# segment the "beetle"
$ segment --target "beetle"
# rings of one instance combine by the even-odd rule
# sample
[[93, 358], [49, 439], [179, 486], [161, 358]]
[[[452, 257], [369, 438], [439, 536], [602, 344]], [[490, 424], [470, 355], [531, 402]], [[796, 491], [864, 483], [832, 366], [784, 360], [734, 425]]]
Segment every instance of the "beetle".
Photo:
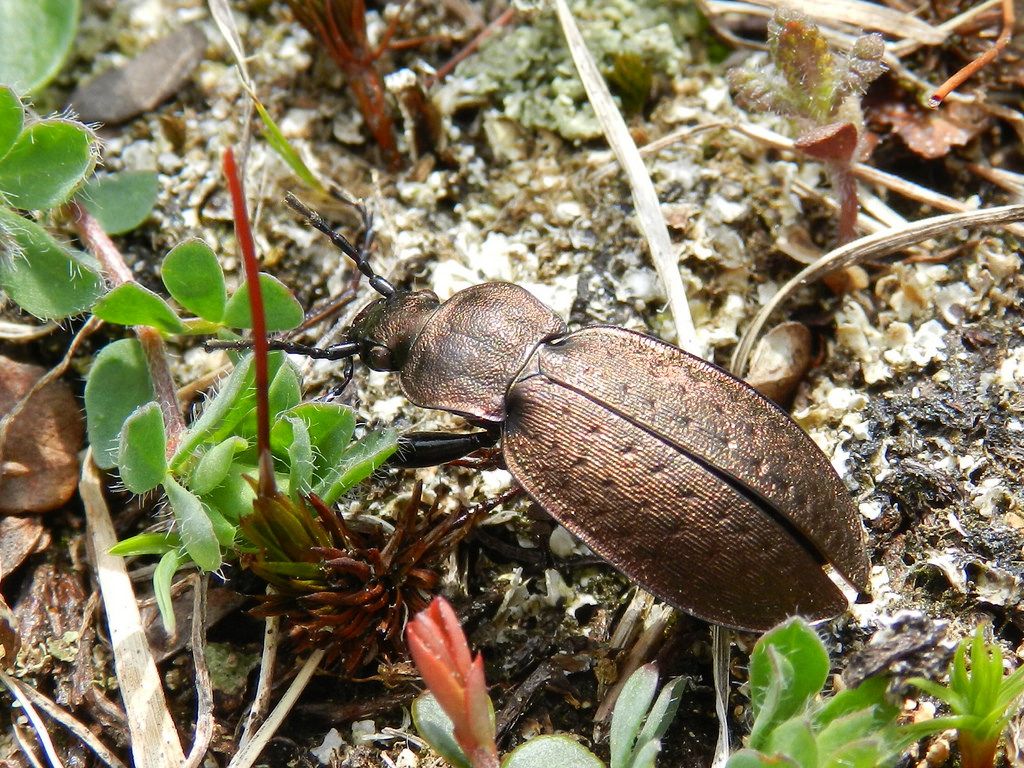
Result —
[[465, 434], [413, 433], [402, 436], [397, 464], [408, 467], [440, 464], [499, 443], [504, 465], [533, 501], [631, 580], [673, 606], [702, 619], [738, 630], [764, 631], [792, 614], [818, 619], [838, 615], [848, 602], [824, 568], [828, 565], [863, 594], [868, 590], [868, 561], [858, 512], [842, 481], [823, 452], [785, 412], [746, 383], [718, 367], [654, 337], [603, 324], [569, 332], [564, 321], [525, 289], [507, 282], [483, 283], [458, 292], [442, 303], [433, 291], [399, 291], [369, 265], [370, 218], [362, 211], [368, 234], [359, 250], [316, 213], [289, 194], [287, 203], [349, 256], [380, 297], [357, 313], [345, 341], [323, 350], [282, 343], [279, 347], [337, 360], [358, 357], [372, 370], [396, 372], [403, 393], [414, 405], [459, 414], [480, 430]]

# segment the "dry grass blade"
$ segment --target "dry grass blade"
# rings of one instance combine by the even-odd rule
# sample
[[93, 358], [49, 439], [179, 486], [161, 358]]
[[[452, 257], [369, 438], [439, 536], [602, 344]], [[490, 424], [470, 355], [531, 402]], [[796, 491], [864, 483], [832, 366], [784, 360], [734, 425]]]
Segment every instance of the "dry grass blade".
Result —
[[236, 753], [228, 764], [228, 768], [251, 768], [268, 742], [275, 734], [309, 682], [324, 656], [325, 651], [319, 650], [313, 652], [299, 670], [291, 684], [267, 719], [248, 742]]
[[191, 641], [196, 681], [197, 701], [197, 713], [193, 743], [183, 768], [198, 768], [203, 762], [212, 739], [214, 726], [212, 685], [205, 655], [206, 649], [207, 590], [208, 580], [205, 575], [193, 574], [191, 578], [194, 594], [193, 610], [191, 626]]
[[[124, 763], [105, 746], [85, 724], [75, 718], [52, 700], [30, 687], [26, 686], [20, 688], [20, 694], [54, 720], [62, 725], [75, 736], [86, 746], [104, 763], [111, 768], [125, 768]], [[7, 684], [9, 679], [4, 673], [0, 672], [0, 678]]]
[[0, 340], [18, 343], [27, 343], [44, 337], [54, 332], [60, 327], [57, 323], [50, 321], [37, 325], [4, 321], [0, 321]]
[[556, 0], [556, 8], [573, 60], [606, 138], [628, 179], [641, 229], [648, 243], [657, 272], [665, 287], [676, 328], [678, 345], [693, 354], [702, 355], [703, 351], [698, 341], [677, 264], [677, 260], [651, 179], [638, 150], [598, 68], [585, 43], [565, 0]]
[[797, 0], [744, 0], [747, 4], [765, 7], [770, 9], [789, 8], [802, 11], [812, 18], [830, 24], [841, 22], [866, 31], [879, 31], [895, 37], [909, 39], [922, 44], [937, 44], [944, 41], [946, 33], [907, 13], [877, 3], [864, 0], [820, 0], [811, 4]]
[[0, 670], [0, 680], [8, 689], [21, 706], [23, 711], [27, 717], [48, 760], [53, 768], [64, 768], [64, 765], [57, 754], [51, 738], [40, 716], [18, 682], [4, 672]]
[[[266, 619], [260, 669], [255, 696], [248, 712], [239, 745], [239, 750], [244, 749], [263, 722], [270, 705], [275, 665], [281, 638], [281, 619], [275, 615]], [[268, 586], [268, 594], [274, 589]]]
[[719, 733], [715, 751], [712, 761], [712, 768], [724, 768], [729, 758], [730, 751], [729, 747], [730, 739], [728, 724], [729, 668], [731, 637], [731, 630], [712, 624], [711, 631], [713, 662], [713, 679], [715, 694], [715, 709], [719, 724]]
[[252, 81], [247, 66], [247, 61], [243, 43], [228, 0], [208, 0], [208, 5], [212, 16], [217, 27], [234, 57], [243, 84], [247, 90], [253, 91]]
[[833, 250], [789, 280], [756, 315], [744, 333], [733, 355], [730, 368], [736, 375], [741, 375], [748, 367], [750, 355], [757, 339], [773, 312], [799, 287], [814, 282], [830, 272], [865, 261], [885, 256], [913, 244], [963, 228], [1000, 225], [1024, 219], [1024, 205], [1011, 205], [934, 217], [912, 223], [901, 229], [893, 229], [859, 239]]
[[80, 489], [97, 578], [103, 598], [120, 692], [125, 706], [131, 738], [131, 748], [136, 768], [180, 768], [184, 755], [173, 720], [167, 708], [159, 674], [143, 628], [135, 595], [123, 559], [109, 554], [117, 539], [103, 492], [102, 477], [91, 459], [91, 448], [86, 454], [80, 484]]

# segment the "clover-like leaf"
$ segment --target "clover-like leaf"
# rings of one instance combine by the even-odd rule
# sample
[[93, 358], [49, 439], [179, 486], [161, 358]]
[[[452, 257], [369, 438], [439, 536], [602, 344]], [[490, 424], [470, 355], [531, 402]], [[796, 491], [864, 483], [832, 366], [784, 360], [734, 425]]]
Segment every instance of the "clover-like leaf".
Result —
[[3, 44], [0, 48], [0, 82], [7, 83], [24, 93], [31, 93], [48, 83], [59, 71], [69, 51], [76, 34], [80, 9], [80, 0], [0, 0], [0, 28], [3, 34]]
[[[259, 278], [263, 297], [267, 330], [271, 332], [289, 330], [301, 324], [304, 318], [303, 309], [291, 292], [280, 280], [266, 273], [260, 273]], [[223, 319], [224, 324], [230, 327], [247, 329], [252, 327], [248, 286], [245, 282], [228, 300]]]
[[95, 463], [103, 469], [113, 468], [117, 463], [120, 432], [126, 420], [138, 408], [154, 399], [154, 388], [142, 347], [136, 339], [121, 339], [106, 345], [98, 354], [87, 377], [84, 394], [87, 418], [87, 429]]
[[185, 326], [168, 304], [155, 293], [135, 282], [127, 282], [118, 286], [97, 302], [93, 309], [93, 314], [108, 322], [129, 326], [138, 325], [150, 326], [168, 334], [183, 333]]
[[8, 153], [22, 129], [24, 120], [24, 109], [20, 100], [11, 87], [0, 86], [0, 161]]
[[184, 556], [177, 550], [164, 552], [153, 573], [153, 584], [154, 594], [164, 627], [168, 634], [174, 634], [176, 626], [176, 621], [173, 606], [173, 599], [171, 591], [173, 577], [178, 570], [188, 562], [188, 558]]
[[324, 477], [329, 470], [340, 462], [342, 456], [348, 448], [354, 431], [356, 420], [353, 410], [339, 403], [319, 402], [306, 402], [282, 412], [272, 428], [271, 433], [272, 450], [279, 455], [286, 455], [292, 438], [292, 432], [288, 418], [298, 418], [306, 425], [313, 453], [313, 472], [315, 477]]
[[162, 483], [167, 472], [166, 451], [166, 436], [163, 418], [158, 402], [152, 401], [135, 410], [124, 423], [119, 436], [118, 465], [121, 478], [127, 488], [134, 493], [141, 494], [151, 490]]
[[755, 719], [749, 741], [751, 748], [760, 749], [771, 731], [781, 723], [804, 709], [825, 683], [829, 669], [828, 656], [823, 644], [811, 627], [803, 619], [793, 618], [772, 629], [758, 641], [750, 658], [751, 701]]
[[533, 738], [525, 742], [508, 755], [502, 764], [502, 768], [552, 768], [556, 766], [572, 766], [572, 768], [604, 768], [602, 762], [592, 753], [578, 742], [565, 736], [557, 735], [545, 735]]
[[628, 768], [636, 739], [642, 728], [657, 691], [658, 675], [655, 665], [647, 664], [637, 669], [627, 680], [620, 693], [614, 709], [610, 732], [611, 768]]
[[189, 487], [197, 494], [201, 496], [211, 491], [223, 483], [228, 474], [236, 454], [246, 449], [249, 445], [243, 437], [231, 436], [209, 449], [201, 458], [191, 476]]
[[810, 724], [804, 717], [794, 717], [782, 724], [772, 732], [765, 752], [770, 755], [784, 755], [792, 760], [801, 768], [818, 768], [818, 748]]
[[71, 250], [59, 243], [40, 226], [0, 206], [0, 288], [25, 311], [42, 319], [58, 320], [88, 310], [102, 293], [103, 283], [96, 270], [85, 255]]
[[181, 549], [181, 540], [177, 533], [170, 531], [165, 532], [149, 532], [136, 535], [117, 543], [109, 550], [109, 554], [124, 557], [131, 557], [145, 555], [162, 555], [170, 551], [176, 551]]
[[203, 241], [193, 240], [179, 244], [168, 253], [161, 266], [161, 275], [168, 292], [182, 307], [211, 322], [220, 322], [223, 318], [227, 300], [223, 271], [214, 252]]
[[39, 122], [24, 129], [0, 164], [0, 191], [12, 206], [26, 210], [48, 209], [67, 201], [83, 182], [95, 165], [96, 157], [92, 147], [93, 136], [83, 125], [67, 120], [54, 119]]
[[456, 768], [471, 768], [470, 761], [455, 740], [453, 723], [432, 694], [428, 692], [421, 695], [414, 700], [411, 710], [413, 721], [419, 735], [427, 741], [435, 751]]
[[212, 522], [199, 498], [168, 476], [163, 483], [185, 551], [202, 571], [214, 571], [221, 566], [221, 549]]
[[154, 171], [126, 171], [89, 180], [78, 193], [77, 198], [86, 209], [93, 215], [108, 234], [115, 235], [133, 230], [146, 220], [152, 211], [159, 193], [158, 174]]
[[361, 439], [351, 444], [336, 464], [330, 468], [314, 487], [314, 493], [322, 498], [325, 503], [332, 504], [355, 485], [367, 477], [378, 468], [394, 453], [398, 446], [397, 435], [393, 430], [387, 429], [367, 434]]

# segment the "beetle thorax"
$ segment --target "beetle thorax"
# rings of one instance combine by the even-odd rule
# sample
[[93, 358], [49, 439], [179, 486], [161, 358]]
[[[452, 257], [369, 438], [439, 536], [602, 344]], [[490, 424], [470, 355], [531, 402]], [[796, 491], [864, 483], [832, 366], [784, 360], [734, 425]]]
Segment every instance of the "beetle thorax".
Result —
[[455, 294], [430, 315], [417, 334], [400, 368], [400, 382], [403, 390], [412, 402], [423, 407], [451, 411], [476, 420], [498, 423], [504, 419], [506, 391], [540, 343], [565, 333], [565, 325], [561, 319], [523, 288], [509, 283], [494, 282], [470, 287]]
[[372, 369], [382, 371], [399, 371], [405, 363], [410, 347], [440, 303], [438, 297], [431, 291], [412, 292], [401, 292], [378, 300], [365, 307], [353, 321], [350, 338], [360, 343], [360, 358]]

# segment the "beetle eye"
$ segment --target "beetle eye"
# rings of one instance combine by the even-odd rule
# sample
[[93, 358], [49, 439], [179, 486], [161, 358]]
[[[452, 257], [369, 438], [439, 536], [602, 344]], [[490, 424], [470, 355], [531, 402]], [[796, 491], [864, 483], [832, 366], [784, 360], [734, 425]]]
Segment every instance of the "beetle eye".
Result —
[[375, 370], [386, 371], [391, 370], [391, 352], [389, 348], [383, 345], [375, 344], [369, 349], [369, 353], [366, 361], [369, 366]]

